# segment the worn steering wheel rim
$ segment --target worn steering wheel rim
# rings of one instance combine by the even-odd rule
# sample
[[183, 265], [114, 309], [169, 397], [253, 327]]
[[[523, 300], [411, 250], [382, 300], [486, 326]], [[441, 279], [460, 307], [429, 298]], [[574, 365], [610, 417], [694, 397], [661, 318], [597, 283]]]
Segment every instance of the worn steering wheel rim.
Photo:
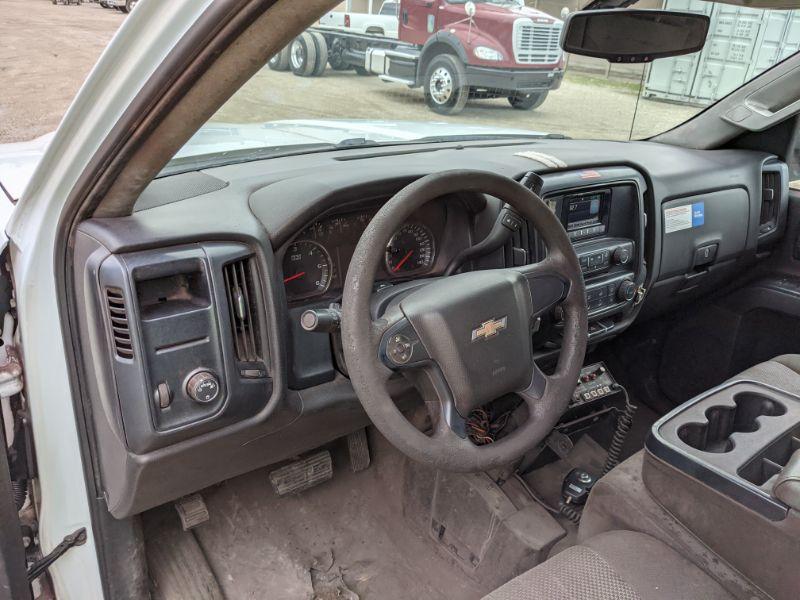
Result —
[[[562, 225], [540, 197], [512, 179], [489, 172], [469, 170], [452, 170], [429, 175], [413, 182], [390, 199], [373, 218], [359, 240], [348, 269], [342, 301], [342, 331], [343, 349], [351, 382], [364, 409], [378, 430], [399, 450], [414, 460], [445, 470], [465, 472], [485, 470], [512, 462], [543, 441], [566, 409], [584, 360], [588, 336], [588, 324], [584, 285], [578, 259]], [[425, 298], [436, 297], [437, 287], [422, 286], [423, 293], [412, 291], [399, 309], [373, 320], [371, 313], [375, 279], [390, 237], [421, 205], [455, 192], [476, 192], [491, 195], [509, 204], [534, 226], [549, 250], [546, 260], [526, 267], [514, 267], [456, 275], [428, 284], [442, 288], [439, 295], [450, 296], [450, 291], [485, 285], [516, 295], [505, 304], [513, 309], [509, 323], [519, 325], [491, 343], [497, 347], [514, 343], [512, 358], [520, 376], [531, 376], [526, 388], [508, 390], [519, 395], [528, 405], [528, 420], [496, 443], [480, 446], [474, 445], [449, 418], [453, 413], [452, 389], [470, 392], [457, 377], [465, 370], [439, 345], [438, 350], [430, 329], [413, 344], [426, 358], [418, 363], [441, 403], [441, 416], [435, 435], [427, 436], [408, 421], [395, 404], [386, 387], [397, 364], [386, 358], [387, 335], [402, 325], [412, 338], [425, 323]], [[521, 322], [541, 314], [559, 302], [565, 313], [562, 347], [554, 374], [545, 376], [532, 361], [531, 330], [519, 331]], [[491, 308], [470, 305], [468, 294], [459, 311], [473, 315]], [[493, 352], [489, 344], [468, 346], [464, 342], [463, 352]], [[564, 290], [558, 298], [552, 293], [554, 279], [564, 283]], [[460, 333], [459, 315], [448, 314], [443, 313]], [[519, 353], [530, 352], [529, 372], [521, 370], [528, 356], [518, 357]], [[520, 300], [521, 289], [529, 289], [531, 302]], [[424, 306], [415, 315], [407, 315], [416, 305]], [[521, 335], [527, 335], [528, 348], [524, 349]], [[481, 325], [480, 317], [467, 326]], [[415, 294], [424, 300], [415, 304]], [[456, 420], [467, 416], [456, 412]]]

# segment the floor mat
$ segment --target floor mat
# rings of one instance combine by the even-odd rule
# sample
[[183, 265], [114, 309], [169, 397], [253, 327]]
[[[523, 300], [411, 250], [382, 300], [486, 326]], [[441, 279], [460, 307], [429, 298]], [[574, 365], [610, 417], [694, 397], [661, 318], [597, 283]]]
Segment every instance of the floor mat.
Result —
[[308, 598], [371, 599], [387, 600], [413, 598], [440, 599], [479, 599], [484, 592], [456, 566], [438, 552], [436, 546], [404, 518], [402, 504], [402, 457], [395, 451], [382, 446], [373, 456], [372, 468], [353, 474], [344, 455], [334, 454], [334, 479], [296, 496], [279, 497], [274, 494], [269, 483], [267, 470], [259, 470], [228, 481], [203, 492], [211, 517], [210, 521], [193, 530], [228, 600], [260, 598], [295, 600]]

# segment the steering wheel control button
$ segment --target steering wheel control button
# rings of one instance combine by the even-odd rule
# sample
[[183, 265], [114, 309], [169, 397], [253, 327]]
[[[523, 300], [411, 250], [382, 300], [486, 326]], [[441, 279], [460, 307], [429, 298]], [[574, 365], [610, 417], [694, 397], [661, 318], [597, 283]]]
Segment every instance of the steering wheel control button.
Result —
[[413, 342], [408, 338], [401, 334], [392, 335], [387, 345], [387, 355], [392, 362], [398, 365], [405, 365], [411, 360], [413, 352]]
[[199, 371], [192, 375], [187, 382], [186, 387], [186, 391], [190, 398], [199, 403], [205, 404], [216, 400], [220, 392], [220, 385], [218, 380], [215, 375], [208, 371]]
[[416, 366], [430, 358], [425, 348], [412, 325], [407, 320], [401, 320], [389, 329], [384, 335], [380, 347], [383, 361], [389, 368], [396, 369]]

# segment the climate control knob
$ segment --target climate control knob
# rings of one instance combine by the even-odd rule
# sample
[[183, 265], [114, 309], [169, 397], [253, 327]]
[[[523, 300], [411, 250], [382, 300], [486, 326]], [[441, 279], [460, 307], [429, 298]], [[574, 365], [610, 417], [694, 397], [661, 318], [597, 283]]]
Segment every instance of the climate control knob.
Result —
[[629, 247], [625, 246], [620, 246], [614, 250], [613, 255], [613, 260], [615, 264], [626, 264], [630, 261], [631, 257], [631, 251]]
[[213, 401], [218, 397], [220, 390], [220, 385], [218, 380], [215, 375], [208, 371], [198, 371], [189, 378], [186, 384], [186, 390], [188, 395], [195, 401], [199, 403], [208, 403]]
[[633, 300], [635, 296], [637, 287], [633, 281], [629, 280], [625, 280], [621, 282], [617, 291], [617, 298], [621, 301], [625, 301], [625, 302]]

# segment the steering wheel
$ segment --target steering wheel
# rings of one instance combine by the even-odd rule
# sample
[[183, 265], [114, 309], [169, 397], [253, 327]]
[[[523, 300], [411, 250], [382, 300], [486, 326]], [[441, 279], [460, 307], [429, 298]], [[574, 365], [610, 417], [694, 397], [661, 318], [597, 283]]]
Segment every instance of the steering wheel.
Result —
[[[489, 172], [469, 170], [452, 170], [423, 177], [398, 192], [378, 211], [361, 236], [349, 266], [342, 301], [342, 337], [344, 354], [351, 382], [364, 409], [378, 430], [397, 448], [411, 458], [443, 470], [468, 472], [485, 470], [512, 462], [540, 443], [547, 436], [567, 407], [584, 360], [588, 328], [584, 285], [578, 259], [561, 223], [538, 196], [512, 179]], [[448, 194], [467, 191], [492, 195], [512, 206], [535, 227], [547, 246], [547, 257], [539, 263], [526, 266], [470, 272], [415, 283], [407, 288], [409, 292], [381, 305], [382, 314], [376, 314], [375, 277], [391, 235], [422, 205]], [[509, 434], [495, 442], [478, 447], [467, 436], [467, 419], [473, 410], [508, 393], [515, 393], [527, 404], [528, 418]], [[561, 302], [565, 316], [563, 341], [555, 372], [547, 376], [534, 364], [532, 334], [536, 318]], [[398, 371], [409, 376], [433, 410], [434, 432], [428, 436], [407, 420], [391, 398], [389, 379]]]

